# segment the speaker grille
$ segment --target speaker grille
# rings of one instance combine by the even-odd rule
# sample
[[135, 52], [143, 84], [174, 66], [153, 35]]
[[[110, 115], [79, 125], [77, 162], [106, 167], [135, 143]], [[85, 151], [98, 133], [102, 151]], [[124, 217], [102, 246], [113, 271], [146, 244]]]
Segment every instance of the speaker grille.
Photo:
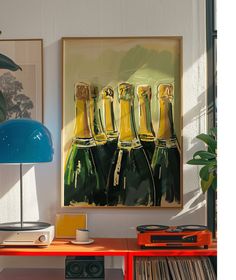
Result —
[[68, 279], [76, 279], [80, 280], [84, 279], [88, 280], [90, 279], [97, 280], [101, 280], [105, 279], [104, 266], [104, 257], [102, 256], [91, 256], [87, 257], [79, 256], [72, 257], [70, 256], [66, 257], [65, 266], [65, 278]]

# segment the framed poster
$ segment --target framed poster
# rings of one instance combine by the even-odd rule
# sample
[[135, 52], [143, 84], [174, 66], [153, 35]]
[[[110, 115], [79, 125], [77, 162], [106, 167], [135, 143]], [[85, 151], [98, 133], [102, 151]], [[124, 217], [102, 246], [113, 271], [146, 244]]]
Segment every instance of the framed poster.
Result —
[[18, 39], [12, 40], [0, 40], [0, 122], [10, 119], [19, 118], [30, 118], [43, 122], [43, 43], [42, 39]]
[[138, 37], [116, 38], [89, 38], [62, 38], [63, 87], [62, 156], [61, 176], [62, 180], [62, 206], [77, 207], [107, 207], [111, 208], [124, 207], [141, 207], [148, 209], [156, 207], [167, 208], [182, 208], [182, 139], [181, 135], [182, 123], [181, 105], [182, 91], [181, 85], [182, 73], [182, 37]]

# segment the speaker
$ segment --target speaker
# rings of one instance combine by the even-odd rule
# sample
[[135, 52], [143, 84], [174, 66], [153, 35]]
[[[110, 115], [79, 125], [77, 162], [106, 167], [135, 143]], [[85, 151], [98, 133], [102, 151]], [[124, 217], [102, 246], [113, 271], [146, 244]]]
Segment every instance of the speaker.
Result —
[[89, 280], [103, 280], [105, 279], [104, 266], [104, 257], [102, 256], [67, 256], [65, 262], [65, 278], [68, 279]]

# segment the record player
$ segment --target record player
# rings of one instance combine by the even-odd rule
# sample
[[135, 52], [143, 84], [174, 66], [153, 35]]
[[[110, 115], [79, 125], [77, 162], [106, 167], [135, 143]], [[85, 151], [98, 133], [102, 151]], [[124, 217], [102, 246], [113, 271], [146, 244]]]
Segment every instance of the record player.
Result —
[[[44, 247], [50, 245], [54, 237], [54, 226], [46, 223], [37, 223], [42, 226], [41, 227], [37, 225], [34, 230], [34, 227], [30, 226], [28, 228], [32, 228], [27, 230], [27, 226], [22, 228], [23, 229], [19, 228], [17, 229], [13, 228], [11, 224], [7, 228], [7, 223], [4, 224], [4, 228], [0, 226], [0, 247], [11, 246], [31, 246]], [[27, 225], [27, 222], [23, 223]]]
[[142, 225], [137, 227], [138, 234], [137, 235], [137, 239], [138, 245], [142, 248], [161, 248], [166, 247], [177, 248], [200, 247], [204, 247], [206, 250], [212, 242], [212, 233], [208, 230], [206, 226], [198, 225], [186, 225], [176, 226], [154, 225]]

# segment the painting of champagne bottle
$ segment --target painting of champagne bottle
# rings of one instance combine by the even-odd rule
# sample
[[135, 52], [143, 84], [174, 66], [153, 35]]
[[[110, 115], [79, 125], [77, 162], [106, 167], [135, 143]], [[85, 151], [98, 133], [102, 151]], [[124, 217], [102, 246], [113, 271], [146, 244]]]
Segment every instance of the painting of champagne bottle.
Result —
[[104, 111], [104, 122], [105, 124], [104, 129], [107, 136], [107, 144], [109, 148], [110, 154], [112, 157], [117, 147], [118, 135], [118, 133], [115, 121], [114, 106], [114, 91], [112, 87], [108, 86], [102, 89], [102, 95]]
[[156, 205], [161, 206], [162, 196], [165, 195], [165, 200], [169, 203], [175, 202], [180, 203], [180, 148], [175, 134], [172, 110], [172, 105], [174, 97], [174, 92], [172, 84], [160, 84], [158, 87], [158, 96], [160, 112], [159, 117], [159, 126], [158, 131], [155, 142], [156, 145], [152, 160], [152, 164], [153, 174], [156, 186], [158, 186], [157, 191], [157, 198]]
[[117, 140], [118, 136], [118, 132], [116, 127], [114, 109], [114, 104], [113, 106], [114, 100], [114, 90], [111, 88], [113, 87], [106, 86], [108, 87], [104, 87], [102, 91], [102, 98], [104, 103], [105, 127], [105, 132], [107, 136], [110, 141]]
[[109, 139], [108, 136], [105, 132], [102, 124], [101, 115], [100, 109], [98, 105], [99, 99], [99, 91], [97, 86], [91, 86], [91, 92], [89, 105], [90, 109], [90, 125], [92, 133], [93, 138], [94, 137], [96, 144], [97, 148], [95, 149], [94, 150], [94, 156], [98, 160], [98, 164], [100, 165], [105, 182], [107, 181], [108, 171], [109, 170], [112, 158], [115, 151], [115, 147], [111, 147]]
[[117, 148], [112, 161], [107, 184], [107, 191], [108, 205], [113, 206], [151, 206], [155, 205], [156, 194], [152, 171], [148, 159], [139, 139], [136, 129], [134, 114], [134, 88], [132, 84], [126, 83], [122, 83], [118, 85], [118, 89], [120, 105], [120, 117], [119, 134]]
[[81, 82], [76, 84], [75, 89], [75, 96], [74, 94], [75, 101], [76, 115], [75, 120], [74, 135], [71, 146], [68, 152], [64, 170], [64, 205], [106, 205], [106, 201], [105, 182], [101, 166], [97, 157], [97, 146], [91, 130], [89, 118], [89, 111], [90, 89], [89, 85]]
[[150, 104], [152, 96], [151, 87], [148, 85], [139, 85], [137, 88], [137, 93], [139, 101], [139, 127], [138, 134], [142, 145], [145, 151], [150, 163], [152, 159], [155, 147], [154, 138], [155, 140], [155, 134], [153, 128], [152, 121], [151, 108]]

